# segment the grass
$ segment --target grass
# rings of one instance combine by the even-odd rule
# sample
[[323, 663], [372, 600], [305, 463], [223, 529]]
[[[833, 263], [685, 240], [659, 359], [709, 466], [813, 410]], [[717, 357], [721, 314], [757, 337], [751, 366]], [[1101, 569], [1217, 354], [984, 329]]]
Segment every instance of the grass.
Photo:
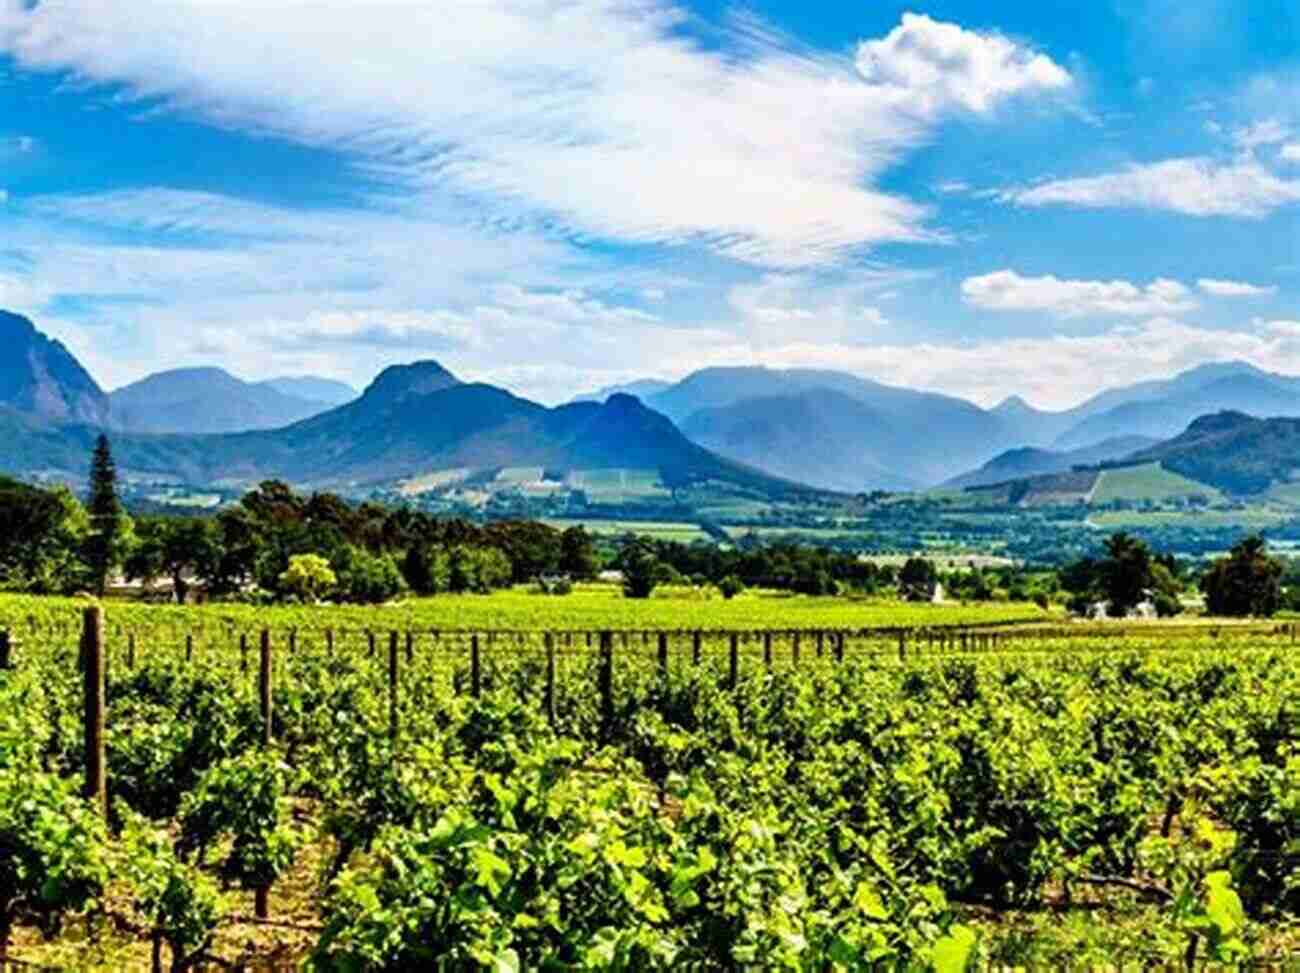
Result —
[[1091, 513], [1086, 522], [1094, 528], [1105, 529], [1128, 527], [1169, 527], [1206, 528], [1239, 526], [1245, 528], [1269, 527], [1287, 519], [1287, 515], [1280, 511], [1262, 507], [1249, 507], [1241, 510], [1151, 511], [1103, 511]]
[[1091, 498], [1091, 504], [1098, 505], [1119, 501], [1141, 502], [1146, 501], [1156, 502], [1172, 500], [1197, 495], [1203, 496], [1212, 501], [1221, 499], [1221, 494], [1213, 487], [1194, 481], [1165, 469], [1158, 462], [1140, 466], [1102, 471]]
[[[663, 586], [648, 600], [627, 599], [616, 584], [581, 584], [569, 596], [545, 596], [520, 587], [487, 595], [446, 595], [375, 607], [346, 606], [268, 607], [218, 604], [185, 608], [110, 602], [107, 611], [110, 623], [126, 625], [173, 624], [180, 627], [230, 621], [250, 627], [359, 628], [418, 630], [540, 631], [545, 630], [723, 630], [905, 627], [984, 624], [1049, 618], [1040, 608], [1030, 603], [950, 604], [913, 604], [885, 598], [814, 597], [754, 590], [728, 601], [714, 591]], [[0, 627], [11, 626], [20, 631], [30, 611], [73, 611], [86, 603], [76, 600], [0, 595]]]
[[592, 534], [607, 536], [620, 536], [630, 533], [655, 539], [685, 543], [708, 539], [708, 535], [695, 524], [682, 522], [626, 521], [613, 520], [556, 518], [544, 520], [547, 525], [562, 530], [579, 525]]

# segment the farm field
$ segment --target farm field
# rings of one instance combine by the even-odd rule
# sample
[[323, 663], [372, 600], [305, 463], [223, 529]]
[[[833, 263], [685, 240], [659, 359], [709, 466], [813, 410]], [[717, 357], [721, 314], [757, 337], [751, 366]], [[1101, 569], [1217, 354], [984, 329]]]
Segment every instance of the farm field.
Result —
[[1150, 501], [1157, 502], [1198, 495], [1214, 500], [1221, 498], [1221, 494], [1212, 487], [1188, 479], [1176, 473], [1166, 470], [1158, 462], [1140, 466], [1103, 470], [1100, 474], [1089, 501], [1096, 506], [1119, 500], [1134, 502]]
[[549, 518], [542, 521], [549, 526], [562, 530], [577, 526], [582, 527], [591, 534], [610, 537], [620, 537], [629, 533], [654, 539], [685, 543], [709, 540], [709, 536], [695, 524], [682, 522], [645, 521], [562, 518]]
[[[427, 629], [466, 614], [423, 601], [409, 610], [169, 608], [108, 604], [102, 634], [78, 648], [85, 602], [0, 597], [0, 626], [18, 639], [11, 668], [0, 672], [0, 836], [60, 880], [25, 897], [10, 890], [13, 958], [39, 968], [128, 970], [162, 968], [466, 969], [935, 969], [1127, 967], [1285, 962], [1299, 948], [1300, 868], [1300, 657], [1290, 625], [1200, 622], [1024, 625], [941, 634], [844, 631], [867, 621], [910, 627], [991, 619], [926, 607], [821, 605], [783, 615], [762, 597], [766, 631], [726, 632], [756, 624], [743, 601], [699, 639], [679, 630], [680, 598], [657, 599], [678, 613], [660, 636], [637, 614], [633, 632], [558, 631], [561, 618], [615, 619], [607, 598], [590, 591], [565, 600], [514, 593], [478, 598], [515, 626], [525, 603], [594, 602], [513, 635]], [[79, 792], [97, 743], [84, 735], [85, 670], [96, 673], [101, 653], [106, 677], [105, 765], [111, 829]], [[23, 881], [0, 865], [0, 883]]]

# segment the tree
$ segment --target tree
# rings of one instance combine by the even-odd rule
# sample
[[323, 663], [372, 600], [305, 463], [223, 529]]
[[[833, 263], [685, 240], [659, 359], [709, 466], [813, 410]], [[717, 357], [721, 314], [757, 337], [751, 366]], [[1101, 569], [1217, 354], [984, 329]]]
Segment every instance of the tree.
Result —
[[1101, 563], [1100, 580], [1109, 616], [1120, 618], [1127, 616], [1145, 597], [1148, 591], [1154, 587], [1153, 562], [1151, 552], [1145, 543], [1123, 531], [1111, 536], [1106, 542], [1107, 558]]
[[317, 602], [323, 594], [336, 586], [337, 577], [325, 558], [315, 554], [293, 555], [290, 560], [288, 569], [281, 574], [278, 580], [282, 591], [296, 595], [306, 602]]
[[1229, 555], [1216, 561], [1200, 580], [1209, 614], [1236, 617], [1254, 616], [1271, 617], [1281, 606], [1281, 581], [1283, 566], [1278, 560], [1268, 555], [1264, 539], [1257, 535], [1244, 538], [1233, 547]]
[[938, 575], [935, 566], [931, 561], [918, 557], [910, 557], [898, 574], [899, 589], [904, 598], [909, 601], [932, 601], [937, 589]]
[[116, 491], [116, 471], [108, 437], [102, 434], [97, 439], [92, 459], [89, 488], [90, 533], [87, 539], [86, 559], [92, 587], [101, 598], [106, 590], [109, 576], [122, 559], [121, 537], [125, 519]]
[[740, 578], [733, 574], [725, 577], [718, 583], [718, 588], [724, 599], [729, 600], [740, 594], [745, 590], [745, 586], [743, 582]]
[[581, 525], [567, 528], [561, 535], [561, 551], [559, 570], [576, 581], [589, 580], [595, 577], [598, 565], [592, 536]]
[[378, 604], [391, 600], [406, 591], [407, 586], [402, 574], [392, 556], [388, 554], [372, 554], [364, 549], [347, 545], [333, 566], [338, 578], [338, 586], [341, 597], [348, 601], [367, 604]]
[[623, 575], [623, 589], [625, 597], [637, 599], [649, 598], [662, 576], [662, 566], [651, 547], [646, 543], [639, 540], [634, 540], [627, 543], [620, 554], [618, 565]]

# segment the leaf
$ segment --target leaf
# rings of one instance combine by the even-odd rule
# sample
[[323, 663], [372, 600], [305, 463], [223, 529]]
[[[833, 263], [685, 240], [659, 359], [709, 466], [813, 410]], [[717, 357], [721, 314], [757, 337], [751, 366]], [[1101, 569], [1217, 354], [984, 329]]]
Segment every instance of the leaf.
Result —
[[866, 916], [875, 920], [884, 921], [890, 918], [889, 913], [875, 888], [868, 883], [864, 881], [859, 883], [856, 889], [853, 901], [855, 906]]
[[496, 955], [493, 965], [493, 973], [519, 973], [521, 968], [519, 958], [515, 950], [511, 949], [507, 949]]
[[972, 958], [976, 942], [976, 935], [970, 928], [963, 926], [953, 926], [947, 935], [936, 942], [932, 951], [934, 970], [938, 973], [965, 973]]
[[1240, 930], [1245, 920], [1244, 908], [1239, 896], [1231, 886], [1231, 874], [1225, 871], [1218, 871], [1208, 874], [1205, 880], [1207, 891], [1206, 914], [1215, 927], [1220, 938], [1227, 939]]

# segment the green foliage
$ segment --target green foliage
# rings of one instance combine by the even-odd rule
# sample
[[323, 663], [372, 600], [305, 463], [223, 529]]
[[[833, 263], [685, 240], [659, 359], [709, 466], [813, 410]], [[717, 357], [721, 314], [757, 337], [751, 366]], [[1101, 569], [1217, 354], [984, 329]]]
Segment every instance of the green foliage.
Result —
[[1279, 609], [1281, 602], [1281, 588], [1282, 564], [1268, 555], [1264, 540], [1258, 536], [1251, 536], [1239, 542], [1227, 557], [1216, 560], [1201, 579], [1201, 589], [1205, 596], [1208, 611], [1212, 614], [1239, 617], [1251, 616], [1270, 617]]
[[625, 597], [635, 599], [647, 599], [663, 578], [664, 573], [663, 566], [649, 546], [637, 540], [632, 540], [624, 545], [620, 553], [617, 564], [623, 575], [623, 592]]
[[15, 921], [32, 922], [48, 937], [58, 932], [66, 916], [91, 907], [101, 896], [111, 874], [108, 842], [103, 820], [90, 803], [81, 799], [72, 782], [32, 769], [0, 768], [0, 942], [6, 939]]
[[730, 600], [740, 594], [745, 590], [745, 585], [736, 575], [729, 575], [718, 582], [718, 589], [724, 599]]
[[251, 751], [222, 761], [203, 774], [183, 802], [178, 816], [182, 834], [179, 848], [183, 855], [203, 862], [210, 851], [216, 850], [219, 839], [229, 839], [228, 849], [220, 851], [219, 871], [223, 878], [250, 890], [269, 886], [290, 867], [303, 836], [287, 822], [287, 793], [290, 771], [274, 754]]
[[364, 604], [381, 604], [397, 597], [407, 590], [406, 582], [395, 560], [388, 554], [374, 555], [361, 548], [345, 545], [332, 566], [337, 578], [337, 593], [341, 600]]
[[938, 582], [938, 572], [933, 562], [919, 557], [912, 557], [907, 560], [900, 571], [898, 577], [899, 589], [904, 598], [910, 601], [927, 602], [934, 598]]
[[101, 434], [97, 439], [92, 459], [89, 486], [89, 503], [90, 529], [86, 543], [86, 561], [92, 586], [99, 595], [103, 596], [110, 575], [122, 561], [125, 553], [123, 539], [126, 517], [116, 494], [116, 470], [108, 437]]
[[314, 554], [292, 555], [289, 561], [289, 566], [278, 578], [280, 589], [308, 603], [318, 602], [324, 594], [334, 589], [338, 582], [338, 578], [325, 558]]

